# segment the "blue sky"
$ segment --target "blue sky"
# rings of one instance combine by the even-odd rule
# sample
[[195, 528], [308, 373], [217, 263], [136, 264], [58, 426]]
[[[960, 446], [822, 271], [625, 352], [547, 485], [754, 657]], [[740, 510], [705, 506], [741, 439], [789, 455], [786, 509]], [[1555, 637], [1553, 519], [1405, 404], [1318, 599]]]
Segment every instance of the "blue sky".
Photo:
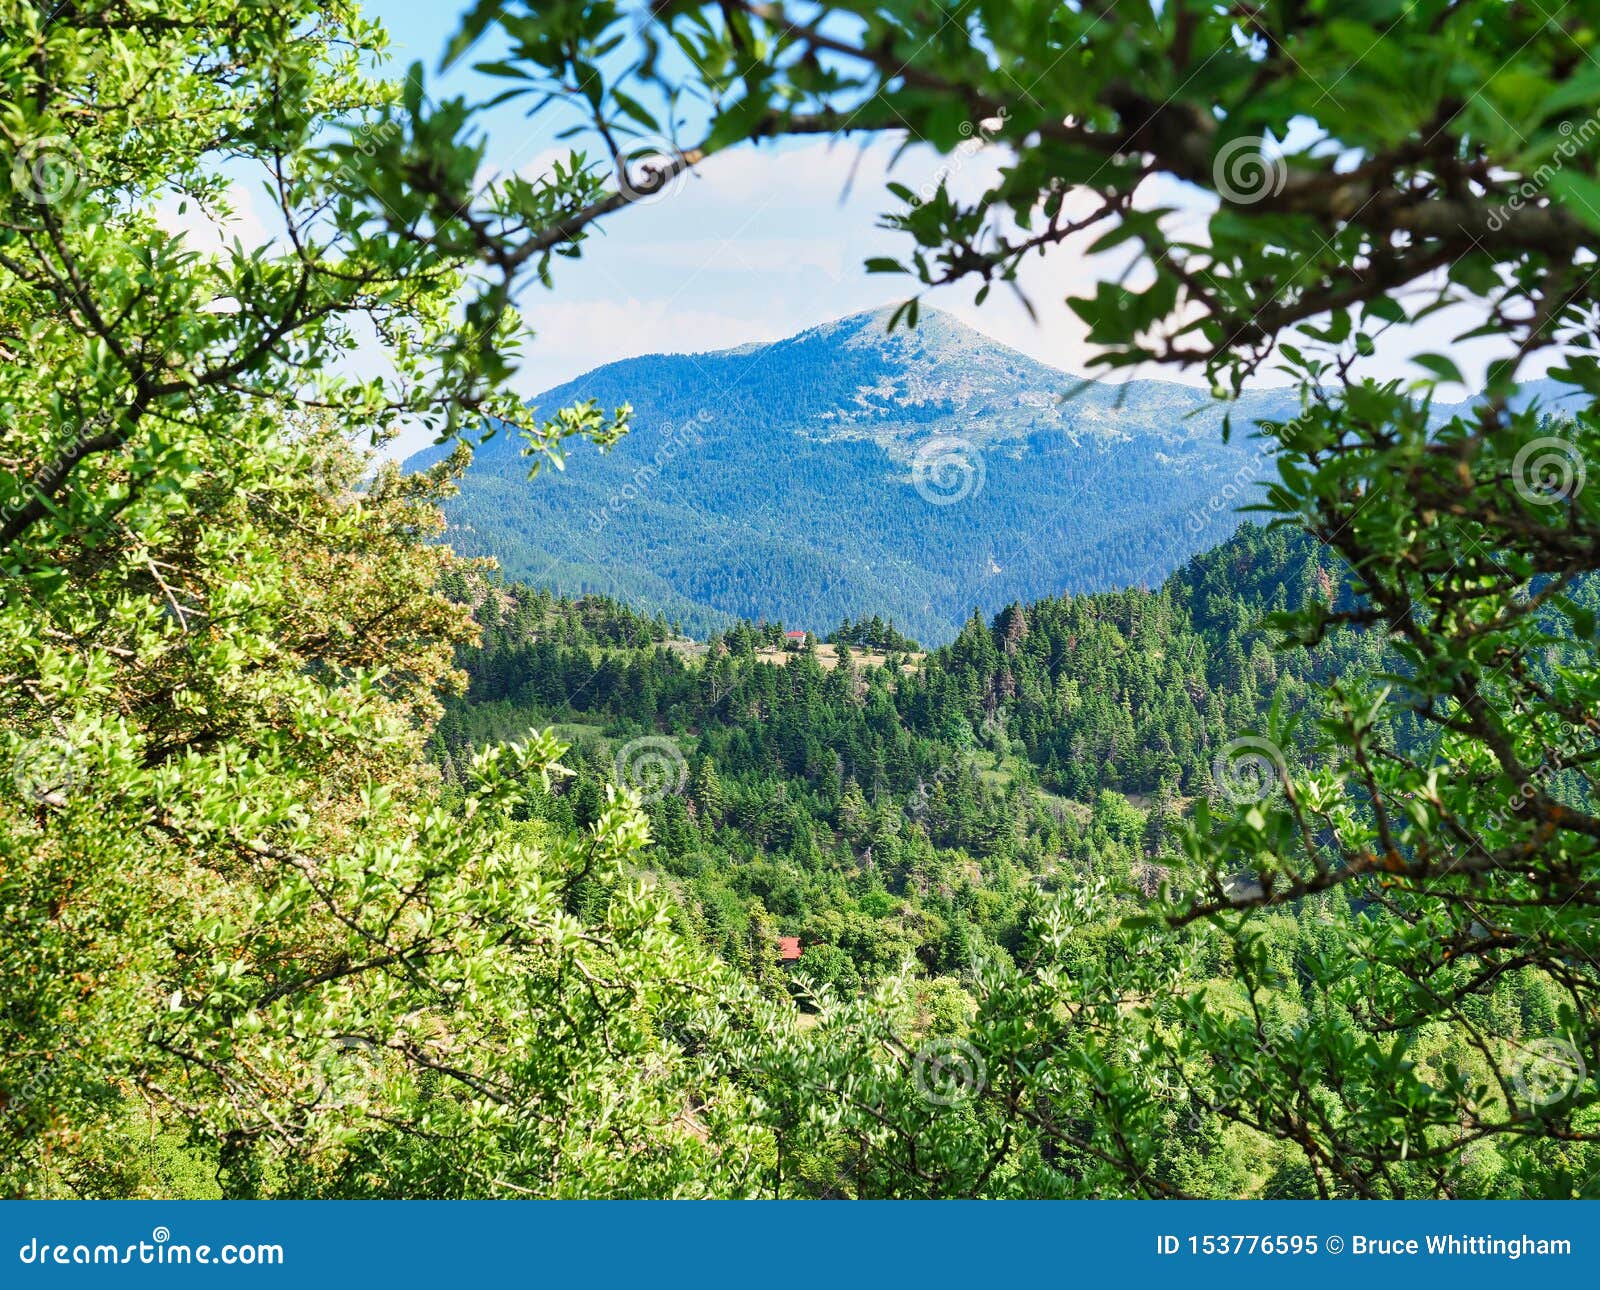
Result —
[[[533, 286], [519, 303], [538, 335], [516, 384], [529, 397], [608, 361], [641, 353], [696, 351], [780, 338], [828, 319], [898, 301], [910, 293], [910, 279], [864, 273], [867, 256], [901, 254], [905, 240], [875, 227], [878, 212], [891, 204], [883, 191], [895, 141], [884, 140], [864, 151], [859, 143], [810, 140], [741, 148], [714, 157], [666, 195], [643, 207], [618, 213], [586, 244], [582, 260], [558, 264], [554, 292]], [[1081, 245], [1061, 247], [1024, 270], [1022, 283], [1040, 312], [1037, 324], [1007, 291], [996, 290], [980, 310], [971, 304], [972, 287], [957, 285], [927, 299], [994, 338], [1065, 371], [1086, 371], [1091, 355], [1078, 322], [1061, 301], [1120, 267], [1087, 259]], [[396, 77], [415, 59], [428, 69], [429, 94], [482, 100], [503, 87], [470, 71], [471, 56], [441, 77], [437, 65], [462, 8], [449, 0], [427, 7], [398, 0], [377, 0], [366, 9], [391, 30]], [[1473, 323], [1458, 310], [1405, 333], [1396, 329], [1366, 371], [1385, 376], [1421, 376], [1408, 357], [1424, 349], [1449, 350], [1473, 380], [1496, 348], [1491, 342], [1452, 347], [1449, 338]], [[488, 179], [496, 170], [540, 171], [569, 147], [555, 139], [555, 122], [529, 121], [515, 103], [498, 107], [489, 119]], [[945, 163], [957, 193], [976, 191], [991, 182], [1003, 157], [995, 149], [982, 149]], [[893, 178], [916, 189], [928, 183], [942, 162], [931, 151], [917, 148], [894, 163]], [[1169, 181], [1149, 194], [1153, 203], [1177, 207], [1198, 222], [1206, 217], [1211, 199]], [[1199, 373], [1141, 372], [1170, 380], [1200, 381]]]
[[[906, 240], [876, 228], [877, 214], [891, 204], [883, 189], [895, 143], [884, 139], [864, 151], [860, 142], [809, 140], [742, 148], [713, 158], [660, 201], [613, 216], [586, 247], [581, 261], [560, 265], [554, 293], [535, 288], [522, 297], [523, 313], [540, 335], [520, 384], [529, 395], [612, 359], [638, 353], [701, 350], [781, 337], [842, 315], [900, 301], [910, 294], [910, 279], [866, 274], [861, 266], [868, 256], [901, 254]], [[1078, 372], [1087, 362], [1081, 327], [1059, 303], [1066, 290], [1093, 277], [1079, 255], [1065, 250], [1030, 273], [1027, 283], [1045, 320], [1038, 326], [1006, 291], [994, 292], [981, 310], [971, 306], [972, 288], [958, 287], [928, 299], [971, 325], [1054, 366]], [[447, 3], [425, 12], [400, 0], [380, 0], [365, 7], [392, 32], [395, 75], [417, 59], [428, 68], [430, 95], [488, 97], [489, 83], [461, 67], [440, 78], [436, 67], [459, 12]], [[489, 160], [500, 169], [536, 168], [567, 145], [556, 142], [552, 124], [527, 121], [513, 105], [491, 116]], [[986, 149], [949, 163], [953, 187], [972, 190], [993, 178], [1000, 156]], [[928, 149], [909, 152], [895, 164], [892, 177], [917, 189], [930, 181], [942, 160]]]

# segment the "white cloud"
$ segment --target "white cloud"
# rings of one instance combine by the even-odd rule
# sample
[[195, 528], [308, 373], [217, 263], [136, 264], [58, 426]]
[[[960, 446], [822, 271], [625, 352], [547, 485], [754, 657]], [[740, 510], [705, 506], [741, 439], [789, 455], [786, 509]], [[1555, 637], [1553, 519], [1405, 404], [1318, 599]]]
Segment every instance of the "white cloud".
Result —
[[[556, 291], [530, 290], [521, 303], [538, 336], [518, 385], [530, 395], [615, 359], [655, 352], [691, 353], [780, 338], [834, 317], [904, 299], [917, 291], [911, 278], [867, 277], [860, 268], [867, 255], [905, 255], [908, 239], [875, 227], [878, 214], [897, 205], [883, 187], [892, 178], [918, 192], [944, 175], [957, 199], [970, 201], [996, 182], [1009, 154], [974, 137], [948, 158], [918, 146], [896, 157], [897, 139], [792, 142], [740, 148], [711, 158], [659, 203], [603, 222], [579, 263], [558, 266]], [[1037, 312], [1037, 320], [1005, 284], [995, 284], [983, 306], [972, 305], [977, 278], [931, 293], [925, 299], [999, 341], [1067, 372], [1090, 372], [1095, 351], [1065, 298], [1092, 292], [1097, 281], [1121, 278], [1134, 251], [1129, 243], [1097, 257], [1088, 252], [1103, 228], [1094, 228], [1026, 261], [1017, 284]], [[1163, 225], [1169, 236], [1202, 244], [1217, 199], [1191, 186], [1158, 176], [1141, 188], [1138, 206], [1172, 208]], [[1417, 375], [1406, 359], [1419, 347], [1446, 348], [1439, 321], [1410, 334], [1391, 333], [1374, 368], [1393, 375]], [[1164, 367], [1114, 374], [1111, 379], [1139, 376], [1204, 384], [1203, 372]], [[565, 149], [547, 149], [529, 158], [503, 158], [525, 176], [543, 173]], [[1068, 217], [1088, 213], [1097, 200], [1086, 191], [1068, 197]], [[1150, 280], [1142, 267], [1124, 281], [1137, 288]], [[1266, 384], [1283, 379], [1266, 372]]]
[[475, 174], [473, 184], [475, 193], [481, 193], [492, 185], [512, 176], [517, 176], [534, 183], [542, 179], [553, 178], [557, 162], [567, 163], [573, 150], [567, 147], [541, 148], [525, 158], [520, 151], [505, 157], [485, 159]]
[[741, 147], [715, 156], [696, 169], [694, 186], [703, 186], [708, 199], [730, 205], [756, 205], [777, 199], [786, 206], [839, 206], [842, 198], [880, 197], [893, 152], [892, 140], [879, 139], [867, 145], [848, 141], [820, 141], [799, 145]]
[[793, 330], [777, 319], [754, 319], [739, 315], [677, 306], [661, 300], [612, 300], [564, 301], [557, 295], [529, 302], [523, 316], [537, 334], [528, 351], [528, 361], [518, 380], [520, 390], [530, 396], [600, 365], [628, 357], [656, 353], [694, 353], [733, 347], [747, 342], [779, 339]]
[[859, 263], [839, 239], [767, 238], [757, 236], [748, 238], [654, 241], [629, 253], [632, 258], [664, 266], [697, 271], [732, 271], [767, 274], [780, 264], [787, 272], [801, 269], [814, 270], [836, 284], [848, 274], [859, 274]]
[[182, 236], [190, 247], [204, 255], [222, 254], [237, 239], [247, 251], [267, 244], [272, 238], [267, 221], [258, 208], [257, 201], [247, 187], [234, 183], [227, 186], [222, 209], [204, 210], [192, 199], [185, 200], [175, 195], [166, 195], [155, 207], [154, 216], [158, 224], [169, 233]]

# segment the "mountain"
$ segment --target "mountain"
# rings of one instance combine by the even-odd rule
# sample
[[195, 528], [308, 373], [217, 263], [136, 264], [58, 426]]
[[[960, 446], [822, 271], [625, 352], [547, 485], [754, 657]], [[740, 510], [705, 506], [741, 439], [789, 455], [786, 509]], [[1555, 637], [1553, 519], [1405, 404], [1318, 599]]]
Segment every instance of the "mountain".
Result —
[[[740, 616], [825, 632], [846, 616], [880, 614], [925, 643], [948, 641], [975, 607], [989, 613], [1017, 599], [1159, 582], [1189, 556], [1226, 538], [1269, 464], [1249, 432], [1253, 419], [1292, 417], [1296, 404], [1290, 391], [1254, 391], [1234, 406], [1232, 442], [1221, 440], [1222, 409], [1201, 389], [1168, 382], [1089, 383], [1000, 345], [933, 309], [914, 331], [886, 332], [887, 311], [850, 316], [780, 341], [709, 353], [653, 355], [610, 363], [536, 399], [546, 412], [586, 398], [634, 407], [634, 430], [609, 454], [581, 444], [565, 466], [530, 483], [516, 441], [501, 436], [485, 444], [446, 511], [457, 550], [498, 556], [508, 576], [572, 592], [595, 591], [669, 615], [697, 634]], [[435, 447], [407, 461], [415, 469], [442, 455]]]

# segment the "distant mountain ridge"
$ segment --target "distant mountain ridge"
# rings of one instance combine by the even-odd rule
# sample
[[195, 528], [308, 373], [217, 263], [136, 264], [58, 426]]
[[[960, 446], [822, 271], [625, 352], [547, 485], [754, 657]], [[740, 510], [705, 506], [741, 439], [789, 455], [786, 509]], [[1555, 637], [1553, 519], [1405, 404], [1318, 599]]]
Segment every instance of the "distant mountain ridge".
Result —
[[[847, 616], [880, 614], [927, 644], [950, 640], [974, 607], [991, 614], [1009, 603], [1061, 593], [1158, 583], [1190, 556], [1225, 539], [1272, 464], [1250, 432], [1254, 420], [1291, 418], [1299, 405], [1292, 389], [1253, 391], [1225, 409], [1203, 389], [1170, 382], [1088, 383], [991, 340], [938, 310], [925, 310], [916, 330], [886, 333], [887, 311], [853, 315], [775, 342], [700, 354], [652, 355], [612, 362], [536, 398], [547, 411], [590, 397], [606, 408], [632, 403], [634, 430], [609, 454], [581, 444], [562, 470], [529, 482], [517, 441], [500, 435], [481, 448], [458, 497], [446, 504], [450, 541], [462, 552], [497, 556], [508, 576], [570, 592], [596, 591], [676, 619], [697, 635], [742, 616], [825, 632]], [[407, 460], [410, 470], [439, 459], [434, 447]], [[1222, 442], [1223, 412], [1231, 411], [1235, 434]]]

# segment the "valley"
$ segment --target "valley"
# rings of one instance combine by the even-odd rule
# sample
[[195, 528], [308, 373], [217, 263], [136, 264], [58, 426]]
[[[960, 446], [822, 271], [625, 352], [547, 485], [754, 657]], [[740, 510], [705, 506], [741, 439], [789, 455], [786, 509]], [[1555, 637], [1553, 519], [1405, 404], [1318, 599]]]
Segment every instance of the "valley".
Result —
[[[822, 1053], [838, 1041], [824, 1023], [904, 990], [924, 1041], [957, 1043], [972, 1025], [998, 1024], [997, 981], [1027, 982], [1042, 968], [1044, 911], [1096, 895], [1095, 913], [1054, 950], [1091, 992], [1082, 1003], [1123, 1018], [1061, 1043], [1139, 1043], [1166, 1117], [1146, 1167], [1184, 1195], [1314, 1195], [1291, 1150], [1207, 1113], [1179, 1114], [1183, 1096], [1212, 1099], [1226, 1066], [1190, 1066], [1174, 1026], [1184, 1014], [1216, 1050], [1249, 1051], [1256, 1007], [1286, 1027], [1362, 1034], [1361, 1006], [1302, 984], [1338, 948], [1350, 910], [1338, 899], [1312, 897], [1254, 920], [1247, 935], [1157, 931], [1139, 916], [1215, 879], [1234, 894], [1260, 887], [1247, 867], [1211, 880], [1188, 857], [1198, 820], [1275, 801], [1281, 775], [1316, 776], [1327, 766], [1327, 748], [1305, 721], [1321, 687], [1347, 673], [1393, 666], [1381, 634], [1342, 629], [1312, 651], [1288, 649], [1266, 622], [1274, 613], [1357, 604], [1347, 570], [1301, 533], [1246, 525], [1217, 547], [1192, 558], [1160, 585], [1010, 604], [990, 620], [974, 614], [951, 642], [925, 653], [785, 640], [782, 626], [739, 622], [699, 643], [606, 597], [568, 598], [517, 584], [458, 583], [453, 594], [477, 604], [484, 644], [460, 652], [469, 687], [449, 703], [430, 743], [451, 795], [470, 790], [474, 751], [548, 727], [566, 744], [573, 778], [533, 793], [527, 812], [542, 827], [580, 836], [603, 820], [614, 784], [640, 795], [653, 845], [639, 859], [639, 877], [665, 902], [675, 932], [769, 997], [799, 1011], [799, 1032]], [[1492, 991], [1501, 1041], [1514, 1047], [1556, 1004], [1545, 983], [1517, 975]], [[1461, 1062], [1482, 1076], [1457, 1030], [1439, 1029], [1410, 1050], [1421, 1077], [1442, 1080]], [[1132, 953], [1150, 954], [1163, 999], [1095, 998], [1094, 983], [1127, 976]], [[791, 1183], [813, 1194], [856, 1194], [821, 1160], [796, 1157], [785, 1166]], [[1482, 1151], [1475, 1165], [1498, 1195], [1515, 1187], [1511, 1158]], [[1387, 736], [1421, 753], [1428, 737], [1412, 719], [1393, 713]], [[612, 889], [585, 881], [571, 895], [575, 911], [599, 911]], [[1262, 976], [1240, 979], [1240, 964], [1260, 952]], [[1600, 587], [1588, 582], [1581, 599], [1600, 610]]]

